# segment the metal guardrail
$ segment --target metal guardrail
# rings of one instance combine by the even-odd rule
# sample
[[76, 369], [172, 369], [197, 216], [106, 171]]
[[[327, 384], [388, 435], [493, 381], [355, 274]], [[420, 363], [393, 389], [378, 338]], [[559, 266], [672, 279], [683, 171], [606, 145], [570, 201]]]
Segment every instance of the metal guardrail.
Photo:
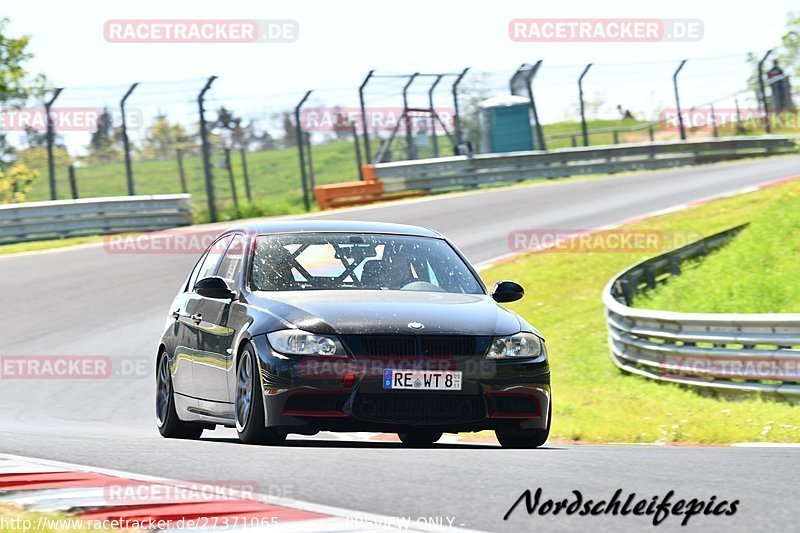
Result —
[[721, 247], [746, 226], [739, 226], [641, 262], [626, 270], [609, 282], [603, 293], [612, 359], [618, 367], [628, 372], [653, 379], [720, 391], [756, 392], [794, 398], [800, 397], [800, 314], [722, 314], [688, 313], [639, 309], [629, 306], [635, 296], [680, 273], [682, 262], [699, 258]]
[[575, 175], [664, 168], [686, 165], [709, 163], [723, 160], [795, 152], [798, 146], [790, 136], [753, 136], [694, 141], [670, 141], [594, 147], [567, 148], [547, 151], [531, 151], [502, 154], [485, 154], [374, 164], [374, 171], [386, 193], [414, 190], [445, 190]]
[[48, 239], [123, 232], [156, 230], [192, 224], [191, 196], [187, 194], [171, 194], [167, 195], [150, 195], [50, 201], [0, 205], [0, 244]]

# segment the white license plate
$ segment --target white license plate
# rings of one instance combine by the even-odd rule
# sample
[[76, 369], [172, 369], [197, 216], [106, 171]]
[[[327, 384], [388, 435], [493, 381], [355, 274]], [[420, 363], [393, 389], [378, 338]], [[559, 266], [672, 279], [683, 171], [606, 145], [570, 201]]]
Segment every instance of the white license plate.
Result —
[[462, 386], [462, 371], [431, 371], [409, 370], [401, 370], [385, 369], [383, 379], [383, 389], [390, 389], [436, 390], [461, 390]]

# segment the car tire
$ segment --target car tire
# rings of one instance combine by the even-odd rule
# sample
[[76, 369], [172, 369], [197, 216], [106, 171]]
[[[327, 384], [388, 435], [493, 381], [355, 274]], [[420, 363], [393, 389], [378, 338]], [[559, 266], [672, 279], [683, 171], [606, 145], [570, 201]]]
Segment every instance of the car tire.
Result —
[[242, 443], [253, 444], [279, 445], [285, 441], [287, 435], [273, 428], [267, 428], [264, 424], [265, 417], [259, 368], [257, 362], [255, 348], [248, 342], [242, 349], [237, 363], [236, 388], [234, 403], [235, 418], [238, 437]]
[[161, 435], [166, 438], [185, 439], [199, 439], [205, 429], [202, 425], [181, 421], [177, 414], [174, 399], [174, 390], [172, 385], [169, 358], [166, 350], [162, 350], [158, 357], [156, 369], [156, 420], [158, 429]]
[[538, 448], [544, 445], [548, 439], [551, 425], [552, 415], [552, 398], [548, 410], [548, 420], [546, 428], [542, 429], [506, 430], [496, 430], [496, 437], [502, 448], [519, 449], [529, 449]]
[[398, 436], [403, 444], [408, 447], [413, 447], [417, 448], [431, 446], [442, 437], [443, 433], [434, 431], [424, 430], [415, 430], [404, 433], [398, 433]]

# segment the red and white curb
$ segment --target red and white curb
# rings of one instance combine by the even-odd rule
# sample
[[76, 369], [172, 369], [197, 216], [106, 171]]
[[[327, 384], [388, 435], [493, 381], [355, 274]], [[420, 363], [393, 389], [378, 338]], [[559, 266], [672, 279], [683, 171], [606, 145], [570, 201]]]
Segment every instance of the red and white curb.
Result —
[[515, 259], [520, 256], [530, 253], [541, 252], [557, 246], [570, 239], [612, 230], [631, 224], [657, 217], [681, 211], [709, 203], [714, 201], [749, 193], [787, 183], [800, 179], [800, 175], [776, 179], [767, 182], [708, 197], [698, 200], [677, 205], [643, 214], [589, 230], [575, 232], [564, 236], [556, 241], [540, 247], [511, 252], [482, 262], [476, 265], [476, 270], [481, 271]]
[[154, 529], [180, 531], [217, 531], [222, 530], [306, 533], [385, 531], [398, 530], [414, 532], [471, 532], [445, 520], [435, 523], [427, 517], [392, 517], [266, 495], [211, 484], [182, 481], [40, 459], [36, 459], [0, 453], [0, 503], [17, 505], [29, 511], [44, 513], [60, 513], [92, 523], [126, 523], [132, 526], [150, 524], [140, 529]]

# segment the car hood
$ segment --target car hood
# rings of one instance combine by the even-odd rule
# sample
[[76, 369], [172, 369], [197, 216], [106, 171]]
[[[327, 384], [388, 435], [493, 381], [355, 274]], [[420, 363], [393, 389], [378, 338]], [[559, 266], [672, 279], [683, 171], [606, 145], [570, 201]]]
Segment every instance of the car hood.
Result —
[[[410, 334], [510, 335], [520, 331], [520, 321], [516, 314], [496, 304], [489, 296], [432, 292], [353, 290], [338, 291], [317, 290], [313, 291], [258, 292], [252, 293], [252, 305], [259, 307], [301, 329], [318, 333], [359, 334]], [[413, 329], [408, 325], [415, 322], [422, 324], [425, 328]]]

